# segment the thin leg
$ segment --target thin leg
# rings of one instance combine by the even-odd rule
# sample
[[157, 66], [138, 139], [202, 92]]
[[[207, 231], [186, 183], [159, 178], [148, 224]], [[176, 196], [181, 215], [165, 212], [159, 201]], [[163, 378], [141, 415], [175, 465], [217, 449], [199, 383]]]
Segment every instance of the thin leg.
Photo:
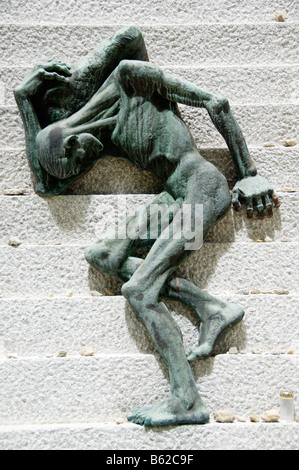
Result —
[[[244, 310], [237, 304], [225, 302], [209, 294], [190, 282], [180, 277], [173, 276], [172, 278], [167, 280], [161, 291], [161, 295], [181, 302], [193, 308], [201, 321], [200, 325], [199, 334], [198, 345], [190, 350], [187, 355], [188, 361], [192, 362], [197, 358], [205, 358], [211, 356], [214, 348], [216, 344], [228, 330], [241, 321], [244, 315]], [[122, 280], [129, 280], [135, 272], [143, 263], [143, 259], [130, 257], [124, 263], [118, 273]]]
[[169, 297], [176, 298], [186, 304], [190, 305], [195, 311], [201, 320], [199, 332], [198, 346], [191, 349], [187, 355], [188, 361], [191, 362], [200, 357], [205, 358], [211, 355], [216, 344], [228, 330], [241, 321], [244, 315], [244, 311], [239, 305], [222, 301], [214, 297], [188, 281], [180, 278], [175, 278], [169, 282], [166, 287]]
[[143, 263], [127, 283], [122, 287], [122, 292], [144, 323], [153, 342], [168, 368], [171, 390], [169, 398], [165, 401], [155, 406], [138, 410], [128, 417], [129, 421], [148, 426], [158, 426], [176, 424], [206, 423], [209, 418], [207, 410], [199, 394], [188, 362], [185, 353], [180, 330], [165, 305], [159, 301], [160, 292], [165, 282], [179, 263], [184, 250], [184, 240], [164, 240], [159, 238], [155, 243]]
[[[188, 354], [188, 359], [190, 362], [194, 360], [198, 357], [208, 357], [213, 353], [214, 345], [221, 334], [226, 330], [229, 325], [235, 324], [242, 319], [244, 313], [241, 307], [235, 304], [227, 303], [212, 296], [195, 285], [188, 281], [178, 277], [173, 276], [166, 280], [161, 290], [161, 295], [171, 299], [180, 301], [185, 304], [192, 307], [198, 316], [201, 322], [199, 333], [198, 345], [191, 350]], [[142, 240], [137, 240], [133, 241], [128, 238], [124, 240], [112, 240], [106, 239], [94, 245], [86, 251], [86, 259], [98, 270], [102, 273], [118, 277], [125, 282], [129, 281], [139, 267], [143, 264], [144, 260], [139, 258], [128, 256], [128, 254], [133, 252], [140, 244]], [[170, 207], [175, 207], [176, 202], [167, 192], [163, 192], [152, 201], [151, 206], [152, 208], [155, 204], [157, 208], [162, 205]], [[139, 232], [141, 236], [145, 229], [140, 227], [139, 222], [140, 219], [138, 210], [137, 217], [129, 217], [126, 221], [126, 226], [131, 225], [131, 232]], [[144, 207], [140, 210], [144, 211]]]
[[[169, 226], [169, 237], [165, 237], [163, 232], [153, 245], [146, 258], [127, 283], [123, 285], [122, 292], [144, 323], [154, 344], [164, 360], [168, 369], [171, 389], [169, 399], [156, 406], [135, 411], [129, 418], [133, 422], [146, 425], [158, 425], [192, 423], [202, 423], [207, 421], [208, 415], [206, 408], [199, 394], [185, 354], [181, 333], [166, 307], [160, 300], [165, 284], [189, 252], [185, 249], [187, 241], [182, 232], [180, 238], [171, 234], [178, 234], [175, 219]], [[187, 167], [185, 174], [182, 167], [177, 169], [173, 179], [168, 181], [168, 186], [175, 181], [174, 190], [181, 182], [185, 182], [184, 204], [194, 205], [200, 202], [203, 206], [202, 227], [195, 227], [194, 237], [196, 240], [197, 232], [207, 233], [207, 231], [223, 213], [230, 203], [229, 194], [220, 174], [209, 165], [204, 166], [200, 164]], [[201, 185], [201, 179], [205, 181], [205, 185]]]
[[[160, 300], [160, 296], [166, 283], [179, 265], [186, 256], [186, 245], [187, 241], [183, 236], [179, 239], [171, 237], [171, 233], [177, 233], [173, 222], [168, 225], [170, 237], [164, 237], [164, 231], [156, 240], [146, 258], [139, 267], [135, 266], [135, 270], [130, 279], [122, 288], [123, 294], [144, 323], [153, 342], [168, 368], [171, 389], [169, 398], [158, 405], [137, 410], [129, 416], [129, 420], [138, 424], [157, 426], [174, 424], [203, 423], [207, 422], [209, 418], [208, 412], [199, 394], [185, 353], [181, 332], [165, 305]], [[192, 165], [189, 178], [185, 179], [186, 187], [186, 196], [184, 202], [191, 205], [199, 202], [203, 203], [204, 210], [203, 219], [203, 234], [208, 230], [230, 205], [229, 193], [220, 176], [209, 165], [205, 166], [207, 173], [204, 180], [211, 183], [202, 186], [199, 182], [204, 170], [200, 163], [197, 167]], [[119, 271], [130, 253], [130, 241], [125, 240], [122, 252], [123, 261], [114, 272]], [[109, 246], [106, 252], [97, 252], [98, 259], [109, 259]], [[182, 174], [187, 177], [179, 168], [177, 172], [178, 182]], [[189, 297], [189, 303], [194, 302]]]

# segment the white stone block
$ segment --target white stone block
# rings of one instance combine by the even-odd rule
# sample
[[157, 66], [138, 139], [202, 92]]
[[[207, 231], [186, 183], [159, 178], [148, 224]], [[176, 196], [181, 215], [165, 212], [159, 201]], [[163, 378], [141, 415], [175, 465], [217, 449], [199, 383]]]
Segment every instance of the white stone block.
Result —
[[[133, 409], [154, 404], [166, 398], [169, 392], [169, 385], [162, 362], [151, 355], [108, 355], [88, 357], [80, 357], [11, 359], [0, 362], [0, 425], [19, 424], [92, 422], [111, 421], [125, 418]], [[196, 363], [193, 369], [198, 388], [211, 413], [218, 408], [226, 408], [237, 414], [248, 416], [254, 412], [259, 414], [266, 409], [275, 408], [279, 402], [279, 395], [281, 388], [296, 389], [299, 356], [281, 356], [231, 355], [227, 354]]]
[[[82, 347], [95, 349], [96, 354], [147, 354], [155, 351], [144, 326], [122, 296], [107, 296], [97, 297], [89, 296], [73, 298], [57, 298], [30, 299], [0, 299], [0, 357], [11, 355], [18, 357], [27, 356], [54, 356], [58, 350], [65, 350], [68, 355], [80, 355]], [[230, 331], [220, 342], [214, 353], [225, 353], [230, 347], [249, 352], [254, 348], [259, 348], [264, 354], [294, 351], [294, 354], [299, 354], [299, 338], [297, 324], [297, 314], [299, 306], [299, 295], [231, 295], [220, 295], [220, 299], [237, 303], [245, 309], [245, 315], [241, 323]], [[194, 311], [180, 303], [164, 299], [172, 315], [182, 331], [186, 353], [197, 344], [199, 320]], [[281, 312], [286, 312], [283, 319]]]
[[[24, 244], [83, 244], [81, 243], [92, 244], [97, 240], [104, 237], [108, 229], [116, 223], [122, 221], [126, 214], [131, 215], [144, 204], [152, 201], [155, 196], [149, 194], [145, 195], [67, 196], [61, 196], [53, 198], [43, 198], [36, 196], [0, 196], [0, 218], [2, 222], [0, 229], [0, 244], [6, 245], [12, 237], [17, 237]], [[299, 192], [293, 193], [276, 193], [281, 203], [280, 209], [273, 209], [273, 217], [260, 220], [257, 215], [251, 220], [247, 219], [246, 206], [239, 212], [232, 210], [212, 229], [207, 241], [220, 243], [254, 241], [260, 240], [279, 241], [286, 238], [290, 241], [299, 241], [297, 225], [299, 206]]]
[[[161, 66], [164, 71], [183, 78], [192, 82], [203, 89], [205, 89], [228, 98], [231, 104], [250, 103], [254, 104], [263, 103], [279, 103], [281, 104], [299, 99], [299, 90], [298, 65], [290, 65], [286, 67], [283, 65], [274, 65], [270, 64], [256, 66], [244, 65], [240, 64], [233, 66], [222, 66], [221, 64], [217, 66], [199, 66], [191, 63], [187, 66]], [[0, 78], [5, 86], [5, 103], [0, 103], [7, 105], [15, 105], [15, 100], [13, 93], [14, 88], [22, 82], [25, 77], [30, 71], [31, 67], [12, 67], [6, 66], [0, 68]]]
[[[277, 144], [287, 139], [294, 138], [298, 139], [298, 125], [299, 105], [295, 104], [285, 104], [283, 105], [258, 105], [254, 106], [246, 105], [238, 105], [232, 106], [232, 111], [242, 130], [248, 145], [259, 146], [266, 142], [272, 141]], [[215, 147], [225, 145], [225, 141], [215, 128], [210, 119], [206, 110], [192, 108], [185, 106], [181, 106], [182, 116], [186, 123], [189, 127], [199, 147]], [[23, 126], [16, 106], [8, 106], [6, 107], [0, 107], [0, 137], [1, 141], [0, 148], [9, 147], [20, 147], [24, 146], [24, 135]]]
[[[86, 197], [62, 197], [47, 201], [36, 197], [0, 198], [0, 244], [0, 297], [0, 343], [0, 449], [23, 448], [180, 449], [294, 449], [299, 437], [297, 424], [240, 423], [232, 425], [183, 426], [158, 432], [127, 424], [104, 424], [99, 421], [121, 422], [132, 409], [167, 397], [169, 387], [164, 365], [151, 355], [154, 351], [143, 326], [121, 297], [94, 297], [89, 295], [90, 290], [119, 292], [120, 284], [95, 273], [84, 260], [83, 251], [112, 220], [108, 210], [115, 207], [115, 197], [93, 197], [89, 194], [135, 192], [129, 203], [132, 208], [160, 190], [159, 182], [135, 168], [128, 170], [121, 162], [114, 168], [109, 161], [100, 163], [94, 170], [69, 190]], [[129, 2], [124, 9], [123, 2], [25, 0], [4, 2], [1, 10], [0, 107], [0, 193], [32, 192], [32, 182], [24, 150], [24, 133], [12, 92], [31, 66], [40, 61], [54, 58], [72, 63], [116, 31], [115, 17], [121, 26], [134, 23], [140, 25], [145, 37], [151, 60], [173, 73], [184, 76], [203, 87], [227, 96], [244, 133], [260, 172], [269, 178], [276, 190], [288, 191], [298, 188], [298, 148], [281, 148], [282, 140], [298, 140], [298, 13], [295, 2], [283, 1], [278, 8], [288, 10], [287, 22], [281, 24], [273, 21], [273, 3], [269, 0], [253, 0], [250, 4], [236, 0], [170, 1], [156, 2], [152, 0]], [[183, 275], [225, 299], [239, 302], [247, 312], [244, 319], [219, 345], [218, 352], [225, 352], [229, 345], [242, 350], [260, 350], [260, 354], [221, 355], [192, 365], [199, 389], [211, 411], [224, 407], [244, 417], [278, 406], [280, 389], [296, 389], [298, 365], [298, 338], [296, 320], [298, 308], [298, 266], [297, 195], [284, 192], [279, 196], [283, 204], [272, 220], [247, 222], [243, 213], [231, 213], [214, 229], [201, 254], [194, 254], [180, 270]], [[204, 112], [181, 106], [183, 117], [190, 126], [198, 145], [211, 160], [222, 159], [221, 166], [232, 188], [235, 175], [231, 170], [227, 151], [219, 148], [223, 143]], [[167, 303], [183, 332], [186, 349], [196, 342], [198, 322], [190, 310], [174, 302]], [[80, 357], [81, 347], [96, 349], [95, 357]], [[6, 244], [13, 236], [21, 240], [21, 246], [11, 248]], [[112, 168], [120, 174], [111, 184], [106, 179]], [[41, 358], [65, 350], [68, 357]], [[68, 246], [36, 246], [36, 243], [62, 243]], [[272, 149], [256, 148], [266, 143], [277, 145]], [[247, 243], [249, 239], [264, 239], [267, 243]], [[295, 352], [291, 354], [277, 354], [278, 350]], [[261, 294], [241, 295], [237, 292]]]
[[[299, 256], [298, 243], [232, 243], [222, 244], [206, 243], [201, 251], [193, 252], [177, 271], [178, 275], [191, 281], [212, 293], [241, 293], [245, 291], [258, 291], [266, 293], [274, 293], [278, 291], [297, 293], [299, 283], [298, 274]], [[53, 294], [65, 296], [70, 291], [76, 296], [85, 295], [92, 290], [98, 290], [103, 293], [108, 289], [119, 292], [120, 284], [116, 279], [101, 275], [88, 265], [84, 258], [84, 246], [77, 245], [61, 246], [26, 246], [22, 245], [17, 248], [1, 246], [0, 251], [1, 259], [0, 272], [1, 280], [0, 295], [11, 298], [21, 296], [36, 297], [47, 296]]]
[[156, 452], [152, 449], [170, 451], [205, 450], [296, 450], [299, 437], [299, 427], [297, 423], [235, 423], [231, 425], [216, 423], [212, 423], [201, 426], [191, 426], [169, 427], [162, 430], [146, 428], [137, 425], [126, 423], [117, 424], [113, 423], [66, 424], [52, 425], [0, 426], [0, 450], [102, 450], [119, 451], [146, 450]]
[[[175, 26], [169, 25], [141, 26], [149, 52], [150, 59], [160, 65], [215, 65], [258, 64], [263, 65], [267, 63], [276, 64], [282, 63], [292, 65], [297, 62], [297, 49], [298, 23], [280, 23], [274, 22], [267, 24], [209, 24], [199, 27], [188, 24]], [[59, 25], [39, 25], [13, 24], [0, 26], [0, 32], [2, 40], [2, 50], [1, 65], [11, 65], [11, 63], [24, 66], [33, 65], [38, 61], [48, 60], [54, 58], [71, 63], [94, 48], [98, 43], [114, 34], [124, 24], [120, 23], [107, 26]]]
[[[164, 24], [186, 24], [191, 23], [199, 26], [199, 23], [222, 23], [226, 22], [235, 23], [244, 22], [248, 23], [269, 22], [273, 21], [273, 14], [275, 10], [275, 6], [271, 0], [253, 0], [249, 3], [243, 3], [237, 0], [224, 1], [220, 0], [209, 1], [203, 0], [199, 3], [194, 1], [166, 0], [158, 4], [153, 0], [129, 2], [125, 4], [121, 1], [117, 1], [112, 4], [107, 0], [100, 3], [91, 1], [87, 2], [66, 0], [59, 4], [54, 2], [49, 4], [46, 0], [26, 0], [11, 0], [3, 5], [2, 21], [9, 22], [28, 22], [61, 23], [65, 24], [73, 22], [87, 24], [99, 24], [114, 23], [116, 18], [120, 21], [131, 24], [136, 22], [156, 25], [159, 21]], [[295, 2], [284, 0], [279, 3], [279, 9], [286, 9], [288, 13], [288, 21], [298, 21], [299, 17]]]
[[[163, 181], [157, 178], [152, 173], [147, 172], [120, 158], [108, 158], [99, 161], [95, 167], [86, 175], [72, 185], [66, 193], [83, 195], [98, 194], [150, 194], [162, 192], [164, 185]], [[250, 147], [249, 150], [253, 160], [260, 174], [268, 178], [273, 186], [276, 192], [290, 190], [298, 189], [298, 174], [297, 163], [299, 156], [299, 146], [286, 148], [279, 144], [272, 148], [260, 147]], [[0, 152], [0, 193], [18, 194], [20, 190], [25, 190], [28, 194], [33, 192], [35, 183], [31, 176], [27, 159], [24, 150], [20, 149], [3, 148]], [[234, 186], [237, 178], [229, 151], [224, 148], [198, 148], [203, 156], [217, 167], [227, 178], [230, 188]]]
[[259, 65], [240, 64], [232, 66], [224, 66], [220, 65], [216, 66], [199, 66], [190, 63], [190, 66], [164, 66], [163, 70], [172, 74], [181, 76], [204, 89], [223, 96], [226, 96], [231, 104], [256, 104], [267, 103], [272, 104], [277, 103], [282, 104], [287, 101], [290, 102], [298, 100], [298, 88], [297, 84], [298, 76], [296, 65], [285, 66], [283, 63], [273, 65], [268, 63]]
[[[266, 142], [272, 141], [279, 144], [284, 138], [284, 136], [292, 136], [296, 138], [298, 131], [299, 106], [291, 103], [286, 105], [258, 105], [254, 106], [246, 105], [235, 105], [231, 107], [233, 113], [236, 119], [239, 124], [248, 145], [259, 146]], [[181, 106], [183, 119], [189, 127], [199, 146], [216, 146], [225, 144], [224, 140], [215, 128], [208, 116], [206, 111], [185, 106]]]

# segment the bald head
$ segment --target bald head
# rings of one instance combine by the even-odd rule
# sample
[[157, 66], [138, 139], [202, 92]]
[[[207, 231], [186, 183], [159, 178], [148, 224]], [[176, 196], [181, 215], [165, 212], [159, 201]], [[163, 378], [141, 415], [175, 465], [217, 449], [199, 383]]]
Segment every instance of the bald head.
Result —
[[76, 133], [76, 129], [68, 129], [56, 124], [52, 124], [38, 133], [36, 141], [38, 156], [41, 166], [51, 175], [59, 179], [65, 179], [71, 176], [78, 175], [84, 167], [94, 160], [99, 158], [99, 155], [103, 149], [102, 143], [90, 133]]
[[64, 144], [62, 129], [57, 125], [55, 126], [50, 126], [39, 132], [36, 139], [37, 149], [39, 160], [43, 168], [51, 175], [60, 179], [64, 179], [71, 175], [68, 174], [70, 170]]

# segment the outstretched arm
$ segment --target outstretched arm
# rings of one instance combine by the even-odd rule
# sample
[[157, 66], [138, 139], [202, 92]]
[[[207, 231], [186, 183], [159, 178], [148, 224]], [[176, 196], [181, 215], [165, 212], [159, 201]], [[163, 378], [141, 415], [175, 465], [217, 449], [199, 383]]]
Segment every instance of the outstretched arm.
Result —
[[123, 86], [129, 90], [130, 86], [137, 93], [148, 95], [157, 92], [163, 97], [171, 101], [195, 107], [206, 108], [215, 126], [225, 140], [228, 146], [235, 164], [239, 178], [241, 179], [247, 176], [254, 176], [257, 172], [250, 158], [246, 143], [241, 131], [231, 112], [228, 101], [226, 98], [216, 96], [208, 92], [201, 89], [192, 83], [184, 79], [165, 73], [158, 67], [152, 64], [144, 63], [136, 61], [129, 61], [123, 60], [117, 70], [119, 78]]
[[124, 89], [128, 92], [149, 96], [156, 92], [168, 100], [188, 105], [207, 109], [213, 123], [226, 142], [234, 162], [237, 172], [239, 181], [234, 188], [232, 201], [235, 209], [239, 210], [241, 206], [240, 200], [244, 199], [247, 204], [247, 216], [252, 218], [253, 208], [255, 204], [261, 217], [264, 215], [264, 208], [271, 217], [273, 203], [278, 206], [278, 200], [274, 195], [272, 187], [266, 179], [258, 175], [255, 167], [252, 161], [242, 132], [232, 113], [227, 99], [223, 97], [218, 97], [201, 89], [187, 80], [165, 73], [158, 67], [152, 64], [126, 60], [121, 62], [116, 72], [119, 80]]

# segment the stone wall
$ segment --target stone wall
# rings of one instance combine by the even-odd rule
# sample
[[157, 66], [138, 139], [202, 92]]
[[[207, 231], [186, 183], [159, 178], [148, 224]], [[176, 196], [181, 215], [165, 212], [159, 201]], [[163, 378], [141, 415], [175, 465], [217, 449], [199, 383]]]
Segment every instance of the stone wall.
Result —
[[[72, 448], [123, 449], [298, 449], [298, 423], [250, 423], [249, 416], [271, 408], [279, 408], [280, 389], [298, 390], [299, 339], [298, 334], [298, 168], [299, 144], [286, 147], [286, 140], [298, 141], [299, 79], [298, 45], [299, 15], [298, 1], [284, 0], [277, 4], [269, 0], [232, 0], [96, 1], [1, 0], [0, 119], [0, 449], [68, 449]], [[211, 412], [211, 421], [208, 425], [148, 430], [126, 422], [126, 415], [134, 408], [165, 398], [170, 390], [165, 369], [155, 352], [142, 325], [120, 295], [120, 284], [95, 273], [84, 260], [84, 249], [102, 235], [109, 224], [113, 210], [125, 202], [131, 211], [161, 190], [161, 181], [121, 160], [101, 161], [86, 177], [74, 184], [65, 195], [45, 200], [35, 195], [25, 152], [23, 129], [12, 91], [35, 63], [53, 58], [72, 63], [122, 26], [136, 24], [143, 32], [151, 60], [165, 69], [188, 79], [202, 87], [226, 96], [242, 129], [259, 172], [270, 179], [282, 204], [272, 219], [247, 221], [245, 209], [238, 213], [231, 211], [212, 231], [200, 254], [196, 252], [180, 269], [185, 276], [219, 297], [241, 303], [246, 312], [243, 322], [231, 331], [218, 346], [216, 357], [197, 362], [193, 368], [198, 387]], [[190, 127], [202, 154], [224, 173], [232, 187], [236, 178], [227, 149], [204, 111], [181, 106], [182, 115]], [[182, 331], [186, 348], [196, 344], [198, 323], [192, 311], [178, 304], [168, 302]], [[213, 411], [225, 407], [246, 421], [227, 424], [214, 423]], [[276, 9], [288, 11], [286, 22], [274, 21], [273, 14]], [[80, 353], [82, 346], [94, 349], [94, 356], [83, 357]], [[238, 354], [226, 354], [230, 347], [237, 348]], [[63, 350], [67, 357], [56, 357]]]

